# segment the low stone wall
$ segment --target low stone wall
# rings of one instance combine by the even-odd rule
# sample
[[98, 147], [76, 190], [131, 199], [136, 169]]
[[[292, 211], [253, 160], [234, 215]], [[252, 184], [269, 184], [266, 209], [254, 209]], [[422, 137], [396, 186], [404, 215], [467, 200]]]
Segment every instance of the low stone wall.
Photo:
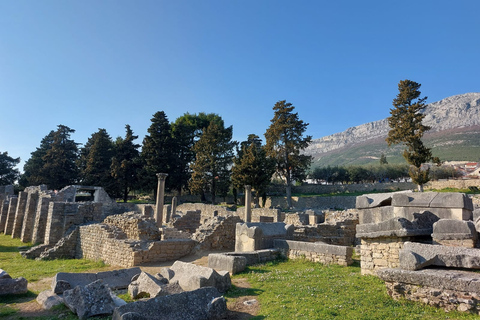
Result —
[[175, 260], [190, 253], [194, 246], [195, 242], [191, 240], [183, 240], [185, 239], [159, 241], [151, 242], [127, 239], [126, 234], [117, 227], [104, 224], [93, 224], [79, 227], [79, 235], [77, 243], [76, 254], [77, 259], [84, 258], [98, 261], [99, 260], [104, 261], [106, 264], [123, 267], [130, 267], [144, 263], [151, 262], [159, 262]]
[[229, 215], [236, 214], [235, 211], [230, 211], [227, 207], [208, 204], [198, 203], [185, 203], [178, 205], [176, 210], [185, 213], [189, 211], [195, 211], [200, 210], [202, 219], [207, 219], [216, 216], [225, 216]]
[[[283, 222], [286, 214], [279, 209], [275, 208], [251, 208], [251, 222]], [[236, 214], [243, 219], [245, 218], [245, 207], [237, 208]]]
[[399, 257], [399, 251], [403, 248], [405, 241], [412, 241], [413, 238], [405, 237], [402, 238], [398, 237], [385, 237], [381, 238], [366, 238], [361, 240], [361, 274], [376, 274], [376, 270], [383, 268], [396, 268], [400, 266]]
[[200, 210], [195, 210], [191, 211], [187, 211], [181, 215], [177, 215], [173, 216], [171, 220], [167, 224], [168, 227], [177, 229], [178, 230], [192, 234], [196, 231], [196, 230], [201, 224], [201, 214]]
[[358, 223], [358, 219], [352, 219], [338, 222], [334, 224], [325, 223], [309, 226], [296, 226], [293, 235], [293, 239], [297, 241], [312, 242], [320, 241], [328, 244], [344, 246], [353, 246], [357, 244], [356, 236], [356, 226]]
[[440, 189], [449, 188], [464, 189], [468, 189], [468, 187], [473, 186], [480, 187], [480, 179], [470, 179], [466, 180], [448, 180], [430, 181], [426, 184], [424, 186], [425, 189]]
[[[349, 192], [354, 192], [387, 191], [410, 190], [417, 188], [415, 184], [408, 182], [391, 182], [387, 183], [370, 183], [348, 184], [322, 185], [324, 184], [310, 184], [299, 186], [292, 186], [292, 193], [311, 194], [325, 194]], [[285, 186], [270, 186], [267, 194], [274, 194], [281, 195], [285, 194]]]
[[[355, 208], [356, 196], [337, 196], [317, 197], [313, 196], [311, 197], [292, 197], [292, 204], [295, 209], [307, 209], [311, 208], [322, 209], [348, 209]], [[281, 208], [285, 209], [288, 208], [286, 198], [284, 197], [269, 197], [266, 202], [265, 207], [270, 208]]]
[[353, 262], [352, 255], [353, 257], [353, 247], [339, 246], [317, 243], [313, 243], [297, 241], [281, 240], [274, 240], [274, 247], [280, 250], [283, 257], [290, 259], [303, 259], [324, 264], [335, 264], [345, 266], [351, 265]]
[[441, 308], [447, 311], [456, 310], [464, 312], [466, 311], [478, 314], [480, 313], [480, 279], [478, 273], [469, 272], [457, 270], [433, 269], [428, 269], [417, 271], [409, 271], [398, 269], [384, 269], [378, 272], [379, 277], [386, 282], [387, 293], [395, 299], [405, 299], [424, 303], [433, 306]]
[[161, 235], [152, 218], [148, 218], [134, 212], [130, 212], [125, 214], [117, 215], [113, 215], [106, 218], [103, 223], [116, 226], [123, 230], [126, 234], [128, 239], [141, 240], [160, 240]]

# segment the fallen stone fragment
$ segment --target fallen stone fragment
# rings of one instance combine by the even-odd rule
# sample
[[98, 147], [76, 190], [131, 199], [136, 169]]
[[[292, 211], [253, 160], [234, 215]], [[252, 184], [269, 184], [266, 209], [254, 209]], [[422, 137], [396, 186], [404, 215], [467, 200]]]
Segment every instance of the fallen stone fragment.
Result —
[[41, 305], [44, 310], [49, 310], [58, 305], [60, 305], [64, 303], [63, 297], [60, 296], [56, 294], [51, 290], [46, 290], [39, 293], [36, 299], [37, 302]]
[[102, 280], [98, 280], [85, 286], [77, 286], [73, 289], [64, 292], [64, 299], [65, 305], [81, 319], [85, 319], [89, 317], [103, 315], [111, 315], [116, 307], [113, 295], [108, 286]]
[[179, 293], [183, 291], [179, 284], [175, 282], [171, 284], [168, 284], [168, 280], [157, 274], [157, 277], [151, 275], [143, 271], [137, 278], [136, 280], [132, 281], [128, 288], [129, 295], [134, 299], [149, 297], [152, 298], [165, 295]]
[[208, 320], [225, 319], [227, 309], [225, 300], [215, 288], [211, 287], [206, 287], [192, 291], [133, 302], [117, 308], [116, 307], [111, 320], [203, 320]]
[[7, 273], [7, 276], [4, 275], [0, 280], [0, 296], [3, 295], [10, 295], [23, 294], [28, 292], [27, 286], [28, 282], [25, 278], [21, 277], [20, 278], [12, 279]]
[[177, 261], [172, 265], [171, 269], [174, 273], [174, 277], [170, 281], [170, 283], [178, 282], [181, 288], [186, 291], [190, 291], [204, 287], [215, 287], [220, 292], [225, 292], [230, 288], [231, 284], [230, 274], [226, 271], [220, 271], [218, 272], [211, 268], [199, 266], [194, 264]]

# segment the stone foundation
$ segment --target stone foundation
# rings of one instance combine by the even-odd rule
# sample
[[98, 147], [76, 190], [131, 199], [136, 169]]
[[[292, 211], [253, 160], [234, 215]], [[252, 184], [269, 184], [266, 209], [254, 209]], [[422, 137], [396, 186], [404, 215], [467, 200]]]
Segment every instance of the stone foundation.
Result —
[[408, 237], [403, 238], [393, 237], [384, 237], [386, 238], [364, 239], [361, 240], [361, 272], [363, 275], [367, 274], [371, 274], [375, 275], [377, 270], [383, 268], [396, 268], [400, 265], [399, 258], [399, 252], [403, 247], [405, 241], [410, 241]]
[[330, 265], [328, 264], [335, 264], [345, 266], [351, 265], [353, 261], [352, 257], [353, 253], [353, 247], [337, 246], [319, 243], [313, 243], [296, 241], [282, 240], [275, 240], [274, 244], [275, 248], [280, 250], [282, 256], [289, 259], [305, 259], [309, 261]]

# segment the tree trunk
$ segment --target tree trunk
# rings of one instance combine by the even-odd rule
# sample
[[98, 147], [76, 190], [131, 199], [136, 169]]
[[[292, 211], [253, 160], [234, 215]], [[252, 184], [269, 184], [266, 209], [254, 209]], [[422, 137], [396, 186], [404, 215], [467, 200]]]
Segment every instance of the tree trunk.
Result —
[[291, 185], [289, 184], [288, 183], [286, 187], [286, 191], [287, 205], [290, 210], [292, 208], [291, 189]]
[[422, 184], [418, 184], [420, 185], [417, 185], [418, 192], [424, 192], [424, 189]]

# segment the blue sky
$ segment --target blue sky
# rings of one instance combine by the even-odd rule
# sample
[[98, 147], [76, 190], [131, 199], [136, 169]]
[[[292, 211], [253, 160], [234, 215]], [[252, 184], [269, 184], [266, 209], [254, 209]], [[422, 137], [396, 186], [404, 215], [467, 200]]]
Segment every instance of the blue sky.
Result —
[[273, 115], [272, 107], [279, 100], [291, 101], [302, 120], [310, 123], [307, 133], [317, 138], [343, 131], [347, 128], [387, 117], [400, 79], [410, 79], [422, 84], [422, 92], [431, 103], [456, 94], [479, 91], [480, 75], [480, 0], [442, 1], [293, 1], [271, 0], [109, 1], [28, 1], [0, 0], [0, 151], [22, 159], [22, 164], [39, 145], [42, 138], [61, 123], [77, 131], [71, 137], [82, 145], [99, 128], [105, 128], [112, 137], [124, 136], [126, 124], [130, 124], [140, 144], [154, 113], [163, 109], [171, 122], [185, 113], [218, 113], [228, 126], [233, 124], [234, 140], [243, 141], [251, 132], [263, 137]]

